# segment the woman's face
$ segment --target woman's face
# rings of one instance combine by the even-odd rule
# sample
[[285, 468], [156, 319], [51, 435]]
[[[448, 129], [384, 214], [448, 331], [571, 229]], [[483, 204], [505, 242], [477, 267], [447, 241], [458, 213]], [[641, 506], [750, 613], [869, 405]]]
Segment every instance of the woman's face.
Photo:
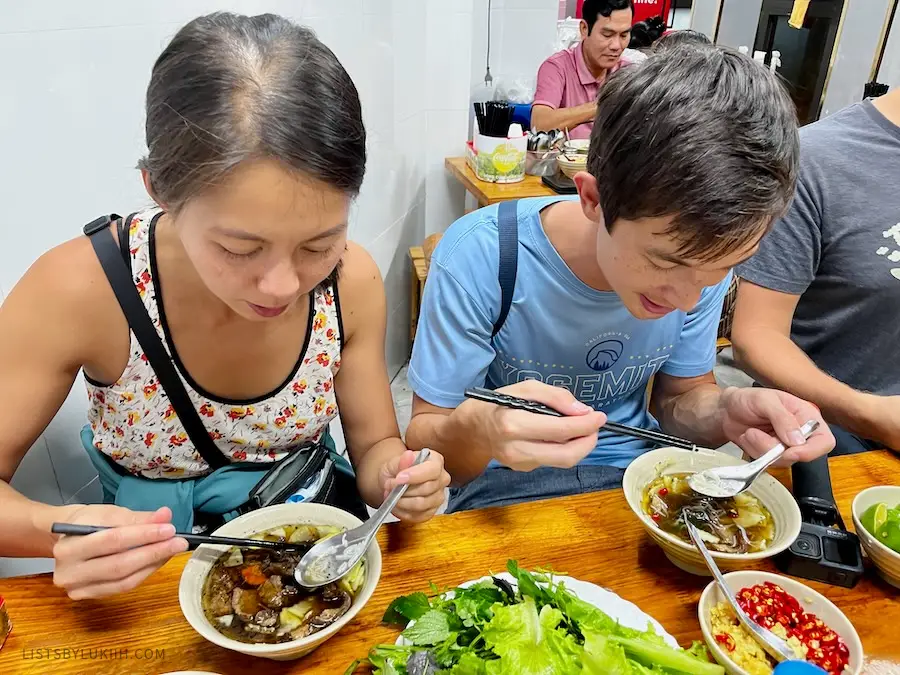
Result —
[[239, 315], [250, 320], [274, 319], [289, 310], [297, 301], [328, 277], [337, 265], [346, 247], [350, 198], [346, 193], [319, 181], [290, 172], [275, 160], [257, 160], [239, 166], [224, 183], [189, 200], [172, 220], [186, 252], [201, 279], [212, 293]]

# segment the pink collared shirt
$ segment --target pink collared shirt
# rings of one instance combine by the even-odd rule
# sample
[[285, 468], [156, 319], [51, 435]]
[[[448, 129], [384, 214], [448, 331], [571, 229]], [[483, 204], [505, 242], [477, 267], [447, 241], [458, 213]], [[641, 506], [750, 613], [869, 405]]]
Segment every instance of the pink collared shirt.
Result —
[[[629, 54], [623, 53], [618, 62], [598, 80], [593, 76], [586, 65], [582, 49], [582, 41], [572, 47], [554, 54], [544, 61], [538, 72], [534, 105], [544, 105], [554, 109], [574, 107], [597, 99], [599, 89], [609, 74], [635, 62]], [[589, 138], [593, 123], [588, 122], [569, 130], [571, 138]]]

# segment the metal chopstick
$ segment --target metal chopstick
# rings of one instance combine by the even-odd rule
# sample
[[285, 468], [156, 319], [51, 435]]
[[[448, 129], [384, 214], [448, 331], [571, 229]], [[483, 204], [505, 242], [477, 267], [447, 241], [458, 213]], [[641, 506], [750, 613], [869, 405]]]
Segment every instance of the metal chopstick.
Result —
[[[481, 387], [476, 387], [465, 390], [466, 397], [514, 409], [541, 414], [560, 417], [565, 416], [554, 409], [534, 401], [512, 396]], [[657, 431], [644, 429], [607, 421], [601, 429], [608, 431], [649, 441], [662, 446], [668, 446], [695, 451], [702, 448], [688, 440]]]

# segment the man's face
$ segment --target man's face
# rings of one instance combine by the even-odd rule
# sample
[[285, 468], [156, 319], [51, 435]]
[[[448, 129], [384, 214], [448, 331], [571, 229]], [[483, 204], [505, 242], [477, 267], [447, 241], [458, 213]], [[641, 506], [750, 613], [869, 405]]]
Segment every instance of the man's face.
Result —
[[633, 15], [631, 9], [615, 10], [607, 17], [599, 15], [589, 35], [587, 31], [587, 25], [585, 21], [581, 21], [581, 32], [584, 54], [589, 66], [596, 69], [610, 69], [617, 63], [622, 53], [629, 43]]
[[753, 256], [766, 229], [761, 226], [759, 234], [737, 250], [711, 262], [686, 258], [678, 252], [682, 245], [668, 230], [672, 221], [672, 216], [645, 218], [633, 221], [622, 219], [616, 221], [610, 233], [601, 221], [598, 233], [596, 258], [608, 283], [617, 294], [631, 314], [640, 319], [657, 319], [674, 310], [689, 311], [697, 305], [702, 289], [715, 285], [724, 279], [731, 268]]

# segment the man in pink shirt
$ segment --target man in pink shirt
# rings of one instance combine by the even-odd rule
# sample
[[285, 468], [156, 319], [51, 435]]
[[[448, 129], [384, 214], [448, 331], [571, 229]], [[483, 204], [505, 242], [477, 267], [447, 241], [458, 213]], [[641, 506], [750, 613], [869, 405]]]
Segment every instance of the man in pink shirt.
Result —
[[532, 127], [538, 130], [568, 129], [572, 138], [589, 138], [596, 114], [596, 102], [599, 89], [609, 74], [632, 62], [622, 55], [629, 43], [633, 14], [632, 0], [585, 0], [580, 26], [581, 41], [572, 48], [554, 54], [543, 63], [538, 71], [536, 91], [532, 109]]

